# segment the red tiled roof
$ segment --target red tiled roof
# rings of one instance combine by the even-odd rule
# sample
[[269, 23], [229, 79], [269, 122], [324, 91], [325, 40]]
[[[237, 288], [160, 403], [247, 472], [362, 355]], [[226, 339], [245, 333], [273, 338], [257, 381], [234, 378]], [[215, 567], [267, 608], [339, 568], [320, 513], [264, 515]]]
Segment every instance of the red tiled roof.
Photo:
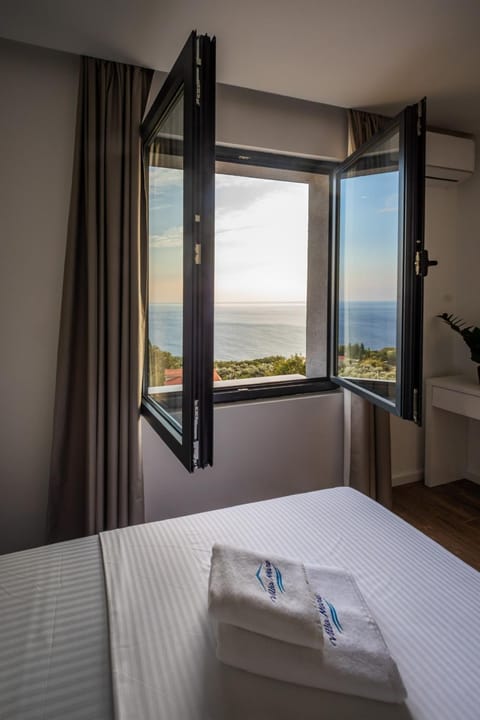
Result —
[[[165, 381], [165, 386], [177, 385], [181, 385], [183, 381], [183, 370], [180, 368], [176, 369], [165, 369], [164, 373]], [[213, 374], [213, 381], [219, 381], [222, 379], [215, 368]]]

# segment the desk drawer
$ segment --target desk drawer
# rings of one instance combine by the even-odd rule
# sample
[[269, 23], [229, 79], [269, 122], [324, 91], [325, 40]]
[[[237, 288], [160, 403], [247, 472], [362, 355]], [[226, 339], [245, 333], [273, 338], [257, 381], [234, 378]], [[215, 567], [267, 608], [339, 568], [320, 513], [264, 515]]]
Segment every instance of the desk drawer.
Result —
[[480, 420], [480, 397], [466, 393], [449, 390], [433, 386], [432, 405], [450, 412], [459, 414], [471, 418]]

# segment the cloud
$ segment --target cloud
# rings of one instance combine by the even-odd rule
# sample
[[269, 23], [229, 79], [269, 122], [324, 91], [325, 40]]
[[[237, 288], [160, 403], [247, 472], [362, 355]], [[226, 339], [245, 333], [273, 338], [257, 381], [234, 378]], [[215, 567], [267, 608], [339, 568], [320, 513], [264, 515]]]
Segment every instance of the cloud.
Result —
[[179, 248], [183, 246], [183, 225], [169, 228], [160, 234], [150, 235], [149, 240], [149, 244], [150, 248]]
[[271, 227], [277, 214], [273, 209], [278, 210], [278, 196], [284, 193], [288, 193], [287, 183], [281, 183], [270, 179], [216, 174], [216, 187], [215, 232], [218, 248], [220, 243], [224, 244], [228, 243], [232, 249], [236, 247], [240, 250], [245, 241], [245, 232], [250, 232], [250, 237], [266, 231]]
[[259, 227], [256, 225], [231, 226], [225, 227], [219, 226], [218, 221], [215, 230], [215, 236], [217, 236], [229, 233], [242, 231], [249, 230], [255, 230]]
[[266, 179], [224, 175], [217, 174], [215, 187], [216, 191], [215, 195], [217, 223], [221, 217], [227, 215], [231, 218], [234, 213], [238, 216], [243, 215], [244, 212], [252, 208], [253, 205], [276, 192], [278, 185], [273, 181]]
[[393, 193], [395, 194], [390, 194], [386, 196], [384, 202], [384, 206], [376, 211], [378, 214], [391, 213], [398, 213], [399, 209], [398, 204], [398, 193]]
[[180, 169], [156, 167], [150, 166], [149, 171], [149, 194], [163, 192], [166, 190], [183, 187], [183, 170]]
[[228, 211], [216, 218], [216, 302], [264, 301], [279, 302], [304, 301], [306, 289], [308, 222], [308, 184], [283, 181], [272, 181], [267, 193], [263, 191], [266, 186], [250, 178], [249, 183], [255, 192], [253, 201], [239, 210], [234, 198]]
[[398, 212], [398, 206], [392, 206], [390, 207], [385, 207], [377, 210], [377, 213], [380, 214], [389, 213], [393, 213]]

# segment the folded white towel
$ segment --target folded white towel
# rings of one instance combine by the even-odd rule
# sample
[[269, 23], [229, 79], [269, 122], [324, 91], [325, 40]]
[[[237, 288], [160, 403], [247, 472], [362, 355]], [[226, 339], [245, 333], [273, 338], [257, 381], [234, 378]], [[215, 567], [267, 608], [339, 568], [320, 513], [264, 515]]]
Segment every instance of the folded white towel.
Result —
[[318, 611], [322, 618], [324, 629], [324, 646], [322, 651], [282, 642], [229, 625], [219, 624], [217, 628], [217, 656], [222, 662], [250, 672], [284, 681], [387, 702], [401, 703], [407, 695], [396, 665], [390, 654], [377, 625], [373, 619], [353, 577], [349, 573], [339, 570], [307, 567], [307, 574], [315, 593]]
[[265, 554], [258, 554], [219, 544], [213, 546], [209, 585], [209, 609], [216, 621], [226, 623], [282, 641], [315, 648], [323, 647], [323, 638], [321, 618], [315, 603], [315, 599], [307, 581], [303, 563]]

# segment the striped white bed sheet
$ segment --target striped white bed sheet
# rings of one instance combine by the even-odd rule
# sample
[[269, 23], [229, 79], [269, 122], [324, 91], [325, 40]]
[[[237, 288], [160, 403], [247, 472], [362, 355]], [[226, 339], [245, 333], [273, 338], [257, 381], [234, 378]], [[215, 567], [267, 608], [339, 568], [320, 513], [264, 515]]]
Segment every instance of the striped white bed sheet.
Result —
[[0, 720], [113, 720], [107, 617], [103, 569], [98, 537], [91, 537], [0, 556]]
[[[115, 715], [117, 720], [261, 720], [289, 718], [396, 720], [479, 720], [480, 684], [477, 677], [480, 658], [480, 574], [375, 502], [348, 488], [337, 488], [252, 504], [109, 532], [101, 536], [108, 595]], [[397, 706], [280, 683], [222, 666], [215, 658], [213, 633], [207, 615], [207, 590], [211, 545], [218, 540], [244, 547], [298, 558], [314, 563], [348, 568], [354, 575], [396, 661], [408, 691], [406, 706]]]

